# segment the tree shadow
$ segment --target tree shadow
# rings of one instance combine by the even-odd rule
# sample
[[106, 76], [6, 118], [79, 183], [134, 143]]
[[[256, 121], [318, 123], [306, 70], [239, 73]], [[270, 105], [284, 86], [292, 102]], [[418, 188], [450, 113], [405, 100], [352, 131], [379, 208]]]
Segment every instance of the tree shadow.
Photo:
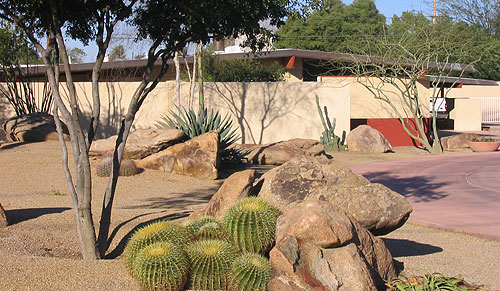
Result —
[[[158, 221], [169, 220], [175, 220], [189, 216], [190, 211], [183, 211], [179, 212], [170, 214], [160, 217], [143, 222], [137, 225], [131, 230], [122, 238], [114, 249], [105, 256], [106, 259], [114, 259], [122, 254], [127, 243], [131, 236], [139, 229], [147, 225]], [[108, 245], [110, 245], [112, 241], [115, 237], [119, 230], [125, 225], [139, 218], [144, 216], [166, 212], [167, 210], [147, 213], [139, 215], [124, 221], [114, 228], [108, 240]]]
[[362, 175], [372, 182], [383, 184], [392, 190], [408, 198], [412, 198], [411, 200], [415, 202], [424, 202], [442, 199], [448, 196], [448, 194], [438, 191], [439, 187], [445, 186], [445, 183], [440, 183], [432, 182], [431, 177], [418, 176], [402, 178], [396, 173], [387, 171], [381, 172], [371, 172], [363, 173]]
[[125, 209], [171, 209], [174, 205], [176, 209], [183, 210], [188, 210], [194, 205], [202, 204], [207, 203], [220, 187], [220, 185], [217, 185], [209, 188], [193, 189], [188, 192], [174, 192], [168, 193], [168, 195], [152, 197], [140, 200], [136, 204], [128, 206], [122, 207]]
[[2, 144], [0, 146], [0, 150], [4, 150], [11, 149], [24, 145], [29, 144], [28, 142], [8, 142], [10, 143]]
[[410, 257], [427, 255], [441, 252], [444, 250], [442, 248], [428, 244], [421, 243], [405, 239], [382, 238], [387, 248], [391, 254], [394, 258], [403, 257]]
[[27, 220], [34, 219], [47, 214], [52, 214], [61, 213], [67, 210], [69, 210], [72, 208], [62, 207], [56, 208], [27, 208], [23, 209], [5, 210], [6, 214], [9, 225], [13, 225]]

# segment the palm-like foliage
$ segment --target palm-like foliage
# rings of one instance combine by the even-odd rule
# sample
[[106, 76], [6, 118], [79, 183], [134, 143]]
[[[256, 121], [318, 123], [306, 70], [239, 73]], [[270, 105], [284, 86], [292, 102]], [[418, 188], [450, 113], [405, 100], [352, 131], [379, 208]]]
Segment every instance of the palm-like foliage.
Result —
[[192, 138], [213, 130], [217, 130], [219, 134], [221, 150], [224, 150], [239, 139], [240, 139], [239, 135], [236, 133], [237, 129], [233, 129], [233, 122], [229, 115], [222, 116], [217, 110], [204, 108], [196, 113], [193, 109], [187, 109], [183, 107], [175, 106], [177, 112], [170, 111], [170, 116], [165, 116], [161, 117], [162, 121], [157, 124], [157, 128], [176, 128], [181, 130], [190, 138]]

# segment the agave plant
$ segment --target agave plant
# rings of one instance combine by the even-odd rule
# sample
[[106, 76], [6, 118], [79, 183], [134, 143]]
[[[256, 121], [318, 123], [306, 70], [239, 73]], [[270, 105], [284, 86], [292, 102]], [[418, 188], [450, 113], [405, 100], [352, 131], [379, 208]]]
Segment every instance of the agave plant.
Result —
[[192, 138], [213, 130], [217, 130], [219, 134], [221, 150], [224, 150], [240, 138], [236, 132], [238, 130], [233, 128], [233, 122], [229, 115], [222, 116], [218, 111], [211, 109], [204, 108], [197, 113], [191, 108], [187, 109], [183, 107], [175, 106], [177, 112], [170, 110], [170, 116], [165, 116], [161, 117], [162, 121], [157, 124], [157, 128], [176, 128], [182, 130], [188, 138]]

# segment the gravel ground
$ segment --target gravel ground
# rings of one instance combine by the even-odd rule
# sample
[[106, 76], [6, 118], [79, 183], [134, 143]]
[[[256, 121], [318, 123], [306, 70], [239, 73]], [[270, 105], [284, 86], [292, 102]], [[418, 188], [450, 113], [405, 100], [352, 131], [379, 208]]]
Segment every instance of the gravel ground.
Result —
[[[195, 208], [201, 208], [217, 190], [222, 181], [203, 181], [187, 177], [147, 170], [137, 176], [120, 178], [113, 210], [112, 233], [112, 242], [108, 252], [109, 260], [85, 261], [80, 258], [71, 200], [62, 173], [60, 147], [56, 141], [32, 144], [3, 144], [0, 150], [0, 201], [6, 210], [12, 225], [0, 230], [0, 290], [139, 290], [138, 286], [126, 272], [120, 256], [128, 234], [141, 225], [158, 218], [181, 219]], [[491, 241], [460, 234], [408, 224], [383, 237], [403, 275], [410, 276], [437, 271], [446, 275], [464, 277], [469, 283], [484, 284], [488, 290], [500, 290], [500, 242]], [[427, 154], [412, 148], [398, 148], [395, 153], [372, 155], [343, 153], [335, 155], [334, 160], [346, 165], [390, 159], [396, 159]], [[107, 179], [94, 176], [94, 195], [93, 199], [94, 221], [98, 223], [100, 206]], [[261, 172], [268, 168], [257, 169]]]

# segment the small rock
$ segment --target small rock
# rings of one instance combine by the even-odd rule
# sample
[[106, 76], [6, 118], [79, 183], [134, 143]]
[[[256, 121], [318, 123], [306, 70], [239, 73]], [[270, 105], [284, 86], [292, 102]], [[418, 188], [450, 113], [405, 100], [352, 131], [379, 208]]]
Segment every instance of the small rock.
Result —
[[189, 217], [191, 219], [195, 219], [198, 217], [206, 215], [213, 216], [217, 218], [223, 217], [227, 210], [232, 207], [235, 203], [241, 199], [248, 197], [248, 196], [252, 190], [255, 177], [255, 170], [247, 170], [239, 172], [233, 174], [227, 178], [219, 189], [210, 200], [205, 208], [201, 210], [193, 212]]
[[5, 211], [2, 206], [0, 202], [0, 227], [4, 227], [8, 225], [8, 222]]
[[481, 137], [477, 134], [471, 133], [461, 133], [463, 134], [454, 135], [446, 137], [441, 138], [441, 142], [443, 149], [447, 151], [460, 150], [464, 149], [469, 148], [468, 141], [472, 141], [472, 139]]
[[[177, 129], [140, 129], [131, 133], [128, 138], [124, 150], [124, 158], [133, 159], [141, 159], [145, 157], [158, 152], [183, 140], [185, 136], [183, 132]], [[92, 143], [89, 154], [91, 156], [103, 156], [109, 152], [113, 152], [115, 148], [116, 142], [118, 136], [114, 135], [106, 139], [97, 140]]]
[[346, 142], [348, 151], [355, 152], [383, 153], [390, 151], [392, 151], [392, 147], [385, 137], [377, 130], [367, 125], [360, 125], [350, 132], [347, 136]]
[[[41, 142], [49, 140], [58, 140], [54, 118], [52, 115], [42, 112], [32, 113], [14, 117], [8, 120], [3, 124], [3, 128], [7, 141], [12, 142]], [[68, 134], [68, 130], [65, 124], [61, 121], [66, 140], [69, 140]]]
[[308, 156], [326, 156], [323, 145], [319, 141], [310, 139], [301, 139], [298, 138], [289, 140], [270, 144], [260, 145], [247, 144], [241, 145], [236, 145], [233, 147], [242, 151], [245, 158], [249, 163], [265, 165], [280, 165], [287, 162], [293, 158], [305, 155]]
[[210, 179], [215, 180], [218, 176], [218, 168], [220, 159], [219, 138], [217, 131], [212, 131], [193, 138], [185, 142], [171, 146], [164, 150], [149, 156], [136, 162], [136, 165], [141, 168], [157, 169], [166, 172], [190, 176], [201, 179]]

